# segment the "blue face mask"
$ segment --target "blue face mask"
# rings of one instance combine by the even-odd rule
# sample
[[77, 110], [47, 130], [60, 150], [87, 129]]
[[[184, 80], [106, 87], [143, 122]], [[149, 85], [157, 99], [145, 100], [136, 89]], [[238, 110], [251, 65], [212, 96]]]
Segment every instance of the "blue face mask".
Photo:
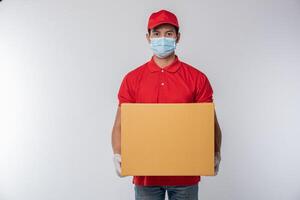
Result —
[[176, 47], [176, 40], [175, 38], [171, 38], [162, 37], [158, 38], [151, 38], [150, 41], [150, 46], [153, 52], [156, 56], [160, 58], [164, 58], [168, 56], [174, 52]]

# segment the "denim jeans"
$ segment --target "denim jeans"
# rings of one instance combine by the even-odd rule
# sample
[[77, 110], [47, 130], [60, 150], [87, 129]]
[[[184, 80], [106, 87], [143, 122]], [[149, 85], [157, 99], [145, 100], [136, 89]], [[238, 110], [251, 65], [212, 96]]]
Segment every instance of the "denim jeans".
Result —
[[134, 185], [135, 195], [135, 200], [165, 200], [165, 195], [167, 191], [168, 199], [171, 200], [198, 200], [198, 183], [194, 185], [184, 186], [144, 186]]

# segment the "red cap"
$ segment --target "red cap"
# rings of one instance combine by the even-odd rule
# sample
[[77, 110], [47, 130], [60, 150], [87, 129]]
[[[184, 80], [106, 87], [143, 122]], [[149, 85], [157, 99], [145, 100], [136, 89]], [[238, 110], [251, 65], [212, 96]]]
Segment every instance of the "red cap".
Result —
[[173, 25], [178, 28], [179, 28], [179, 26], [178, 21], [176, 15], [166, 10], [160, 10], [160, 11], [152, 13], [149, 18], [148, 25], [148, 29], [151, 29], [161, 24], [165, 24], [165, 23]]

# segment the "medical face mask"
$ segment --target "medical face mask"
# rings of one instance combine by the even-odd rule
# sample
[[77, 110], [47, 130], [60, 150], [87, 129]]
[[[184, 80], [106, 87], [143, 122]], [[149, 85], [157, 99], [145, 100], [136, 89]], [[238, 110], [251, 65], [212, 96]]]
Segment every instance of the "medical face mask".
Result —
[[162, 37], [158, 38], [151, 38], [150, 41], [150, 46], [154, 54], [160, 58], [164, 58], [168, 56], [174, 52], [176, 47], [176, 38], [171, 38]]

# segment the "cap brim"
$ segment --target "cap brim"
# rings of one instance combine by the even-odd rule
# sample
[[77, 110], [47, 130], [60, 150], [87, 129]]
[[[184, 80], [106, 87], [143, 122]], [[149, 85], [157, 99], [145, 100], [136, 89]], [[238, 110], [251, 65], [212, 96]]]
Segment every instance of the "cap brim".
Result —
[[152, 27], [147, 27], [150, 29], [152, 29], [160, 25], [165, 24], [169, 24], [174, 26], [178, 28], [180, 27], [175, 23], [174, 23], [167, 21], [163, 21], [156, 23], [157, 24], [150, 26]]

